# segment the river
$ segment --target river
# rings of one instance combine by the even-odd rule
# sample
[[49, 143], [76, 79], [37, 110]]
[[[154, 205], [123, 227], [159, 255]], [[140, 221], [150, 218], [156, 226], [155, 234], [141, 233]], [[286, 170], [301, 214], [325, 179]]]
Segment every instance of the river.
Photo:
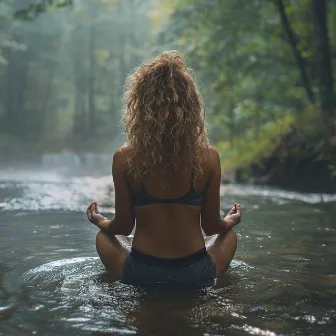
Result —
[[235, 201], [241, 203], [244, 211], [244, 220], [237, 228], [239, 246], [231, 267], [225, 276], [213, 288], [192, 292], [156, 289], [143, 289], [110, 281], [97, 256], [94, 243], [97, 229], [86, 220], [84, 212], [89, 202], [96, 200], [100, 205], [101, 211], [107, 216], [112, 216], [114, 200], [112, 178], [108, 173], [95, 172], [57, 171], [45, 169], [7, 169], [0, 172], [0, 335], [163, 335], [203, 336], [231, 335], [336, 335], [336, 195], [304, 194], [268, 188], [232, 184], [222, 186], [221, 209], [229, 209]]

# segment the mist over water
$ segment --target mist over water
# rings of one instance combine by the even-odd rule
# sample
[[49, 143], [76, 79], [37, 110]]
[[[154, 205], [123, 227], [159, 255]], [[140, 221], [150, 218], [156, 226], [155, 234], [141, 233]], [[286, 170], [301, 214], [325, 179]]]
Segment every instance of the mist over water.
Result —
[[334, 258], [336, 250], [335, 195], [303, 194], [271, 188], [239, 185], [222, 185], [221, 207], [224, 212], [235, 202], [241, 203], [244, 210], [244, 220], [237, 228], [239, 246], [231, 268], [215, 287], [197, 292], [166, 291], [159, 288], [143, 289], [112, 281], [105, 272], [97, 256], [94, 243], [97, 229], [86, 220], [84, 212], [89, 202], [96, 200], [105, 216], [112, 216], [114, 211], [114, 195], [112, 179], [110, 172], [111, 156], [93, 156], [81, 167], [77, 158], [62, 155], [44, 158], [40, 167], [28, 170], [7, 169], [0, 172], [0, 254], [1, 258], [0, 269], [0, 334], [9, 335], [128, 335], [290, 335], [306, 333], [316, 335], [333, 335], [336, 319], [335, 303], [336, 277]]
[[[79, 155], [70, 154], [50, 154], [42, 156], [41, 163], [30, 169], [7, 168], [0, 170], [0, 190], [11, 189], [12, 196], [0, 200], [0, 210], [36, 210], [64, 210], [84, 212], [88, 204], [94, 200], [98, 201], [102, 212], [113, 213], [114, 190], [111, 173], [112, 155], [88, 153]], [[222, 186], [221, 191], [223, 209], [230, 208], [236, 196], [243, 199], [245, 207], [251, 208], [247, 211], [259, 209], [261, 203], [269, 203], [277, 205], [284, 205], [289, 203], [298, 202], [310, 204], [319, 204], [336, 202], [336, 195], [317, 193], [303, 193], [281, 190], [276, 188], [250, 185], [227, 184]]]

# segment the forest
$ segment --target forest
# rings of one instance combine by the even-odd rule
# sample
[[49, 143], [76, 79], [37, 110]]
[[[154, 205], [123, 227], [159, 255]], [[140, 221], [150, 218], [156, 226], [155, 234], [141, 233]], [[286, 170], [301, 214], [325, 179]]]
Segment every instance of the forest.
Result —
[[123, 140], [120, 122], [121, 100], [124, 80], [128, 73], [145, 59], [168, 49], [175, 49], [182, 53], [193, 70], [205, 102], [210, 141], [221, 153], [224, 179], [233, 176], [239, 182], [265, 183], [308, 191], [336, 192], [336, 107], [335, 84], [336, 34], [336, 2], [331, 0], [148, 0], [42, 0], [38, 1], [20, 0], [1, 0], [0, 8], [0, 151], [3, 158], [28, 153], [98, 151], [113, 151]]
[[90, 0], [60, 1], [41, 1], [11, 0], [1, 5], [0, 67], [0, 85], [1, 151], [12, 153], [31, 151], [38, 152], [97, 150], [109, 150], [118, 137], [123, 83], [127, 74], [147, 56], [153, 30], [150, 18], [151, 9], [150, 4], [138, 1]]

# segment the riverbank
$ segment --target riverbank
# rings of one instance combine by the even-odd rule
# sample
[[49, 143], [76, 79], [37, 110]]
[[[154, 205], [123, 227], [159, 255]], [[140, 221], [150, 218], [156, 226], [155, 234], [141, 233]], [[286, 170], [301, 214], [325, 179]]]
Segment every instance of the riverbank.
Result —
[[[282, 189], [313, 193], [336, 193], [336, 151], [333, 147], [316, 149], [295, 132], [290, 132], [287, 136], [282, 135], [282, 141], [278, 141], [276, 146], [269, 141], [271, 140], [252, 143], [244, 143], [232, 150], [224, 143], [220, 143], [216, 146], [221, 154], [222, 168], [222, 183], [236, 183], [274, 186]], [[113, 152], [123, 143], [120, 137], [105, 149], [101, 147], [96, 151], [89, 146], [90, 151], [72, 149], [70, 142], [67, 146], [60, 147], [56, 150], [42, 144], [35, 144], [2, 138], [0, 142], [0, 169], [28, 169], [61, 170], [74, 169], [78, 171], [91, 171], [96, 170], [103, 174], [110, 174]]]
[[273, 186], [288, 190], [295, 190], [300, 192], [317, 193], [336, 193], [336, 179], [329, 167], [329, 161], [316, 161], [312, 156], [300, 157], [290, 157], [282, 158], [272, 157], [265, 162], [263, 166], [257, 165], [251, 165], [248, 167], [236, 169], [235, 180], [239, 183], [249, 183], [259, 185], [264, 185]]

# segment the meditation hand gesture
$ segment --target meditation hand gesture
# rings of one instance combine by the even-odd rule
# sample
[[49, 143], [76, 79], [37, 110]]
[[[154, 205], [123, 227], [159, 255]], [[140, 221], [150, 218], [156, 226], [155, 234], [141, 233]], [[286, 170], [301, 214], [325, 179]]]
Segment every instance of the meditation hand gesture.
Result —
[[87, 215], [88, 220], [93, 224], [99, 227], [100, 225], [100, 224], [104, 223], [107, 219], [99, 213], [97, 203], [95, 202], [93, 203], [91, 203], [87, 209], [86, 213]]
[[224, 219], [227, 224], [227, 228], [230, 229], [241, 222], [242, 217], [242, 213], [241, 209], [240, 204], [235, 203], [235, 204], [227, 214]]

